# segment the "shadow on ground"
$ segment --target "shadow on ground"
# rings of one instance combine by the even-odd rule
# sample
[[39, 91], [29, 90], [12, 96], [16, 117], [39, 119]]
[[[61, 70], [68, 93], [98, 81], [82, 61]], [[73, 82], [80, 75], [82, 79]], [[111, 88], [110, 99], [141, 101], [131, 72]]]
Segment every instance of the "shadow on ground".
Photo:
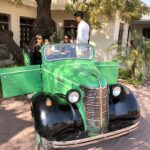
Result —
[[[1, 150], [3, 149], [14, 150], [14, 149], [18, 150], [22, 149], [20, 145], [24, 143], [24, 149], [28, 149], [28, 145], [30, 144], [25, 145], [26, 142], [30, 142], [29, 143], [31, 142], [25, 139], [29, 139], [33, 141], [34, 141], [34, 138], [31, 139], [31, 135], [35, 134], [34, 133], [33, 127], [33, 123], [31, 117], [30, 109], [29, 105], [27, 101], [24, 97], [18, 97], [18, 98], [14, 100], [13, 98], [8, 100], [4, 100], [0, 99], [0, 148]], [[33, 143], [34, 145], [34, 142]]]
[[[4, 101], [0, 98], [0, 149], [3, 150], [34, 150], [36, 149], [34, 136], [34, 129], [33, 120], [31, 116], [30, 107], [27, 101], [28, 100], [23, 97], [19, 97], [15, 99], [11, 99]], [[83, 147], [78, 148], [64, 149], [62, 150], [120, 150], [150, 150], [150, 118], [149, 120], [150, 112], [150, 80], [148, 80], [142, 87], [136, 88], [132, 86], [129, 86], [132, 91], [134, 92], [137, 97], [141, 107], [141, 113], [140, 124], [139, 129], [135, 131], [135, 132], [122, 137], [107, 141]]]
[[146, 130], [149, 130], [150, 122], [148, 122], [143, 118], [140, 119], [141, 123], [139, 129], [132, 133], [125, 136], [124, 136], [114, 139], [102, 142], [97, 143], [95, 144], [82, 147], [78, 148], [74, 148], [62, 149], [65, 150], [150, 150], [150, 144], [149, 146], [150, 139], [149, 141], [150, 135], [148, 137], [147, 134], [149, 134], [144, 132], [145, 128], [143, 124], [147, 124]]

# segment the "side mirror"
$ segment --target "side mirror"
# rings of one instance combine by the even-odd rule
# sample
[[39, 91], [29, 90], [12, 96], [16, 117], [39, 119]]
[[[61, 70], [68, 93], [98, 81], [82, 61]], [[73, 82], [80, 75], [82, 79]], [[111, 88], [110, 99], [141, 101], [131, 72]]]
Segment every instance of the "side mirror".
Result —
[[25, 43], [23, 46], [23, 52], [24, 60], [24, 64], [27, 65], [27, 66], [32, 64], [32, 56], [33, 58], [31, 50], [29, 48]]
[[29, 47], [25, 44], [24, 43], [23, 48], [25, 53], [30, 56], [31, 55], [31, 51]]

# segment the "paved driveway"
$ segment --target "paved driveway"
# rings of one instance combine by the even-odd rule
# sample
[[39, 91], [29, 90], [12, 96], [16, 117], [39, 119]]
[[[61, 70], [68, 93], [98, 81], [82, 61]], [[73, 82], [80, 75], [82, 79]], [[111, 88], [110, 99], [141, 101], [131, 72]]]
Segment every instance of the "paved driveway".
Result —
[[[34, 132], [33, 121], [32, 119], [29, 105], [27, 101], [28, 100], [23, 97], [19, 97], [21, 98], [14, 99], [14, 98], [8, 100], [2, 101], [4, 100], [0, 99], [0, 150], [36, 150], [35, 142], [34, 137]], [[140, 126], [138, 130], [137, 131], [126, 136], [111, 140], [92, 145], [84, 147], [79, 148], [67, 149], [68, 150], [150, 150], [150, 81], [143, 86], [144, 87], [138, 88], [131, 87], [132, 91], [135, 93], [141, 106], [141, 113]]]

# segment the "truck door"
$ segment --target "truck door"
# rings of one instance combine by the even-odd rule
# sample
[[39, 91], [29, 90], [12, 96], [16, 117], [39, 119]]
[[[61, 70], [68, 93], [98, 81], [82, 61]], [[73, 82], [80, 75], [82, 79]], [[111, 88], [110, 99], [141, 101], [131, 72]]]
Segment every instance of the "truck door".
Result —
[[24, 94], [28, 94], [36, 92], [41, 92], [42, 90], [42, 80], [41, 69], [40, 65], [34, 65], [30, 66], [26, 66], [20, 67], [8, 68], [0, 69], [0, 76], [1, 86], [2, 90], [3, 98], [7, 98], [15, 96], [23, 95]]

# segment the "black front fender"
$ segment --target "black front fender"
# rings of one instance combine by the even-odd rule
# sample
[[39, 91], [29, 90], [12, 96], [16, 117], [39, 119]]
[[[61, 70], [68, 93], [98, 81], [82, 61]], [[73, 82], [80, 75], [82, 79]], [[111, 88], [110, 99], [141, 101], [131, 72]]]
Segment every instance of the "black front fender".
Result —
[[[47, 138], [59, 136], [64, 134], [78, 130], [81, 130], [83, 127], [83, 122], [80, 114], [78, 110], [75, 106], [70, 104], [66, 105], [59, 104], [54, 97], [42, 93], [34, 96], [32, 100], [33, 103], [32, 104], [33, 115], [35, 122], [35, 127], [40, 136]], [[47, 106], [46, 103], [47, 99], [49, 99], [52, 101], [52, 105], [51, 106]]]
[[123, 90], [120, 96], [116, 98], [111, 95], [109, 96], [110, 100], [109, 115], [110, 113], [110, 122], [111, 120], [122, 119], [135, 119], [135, 120], [139, 118], [140, 116], [140, 108], [136, 98], [130, 89], [125, 86], [120, 85], [122, 86], [122, 90]]

